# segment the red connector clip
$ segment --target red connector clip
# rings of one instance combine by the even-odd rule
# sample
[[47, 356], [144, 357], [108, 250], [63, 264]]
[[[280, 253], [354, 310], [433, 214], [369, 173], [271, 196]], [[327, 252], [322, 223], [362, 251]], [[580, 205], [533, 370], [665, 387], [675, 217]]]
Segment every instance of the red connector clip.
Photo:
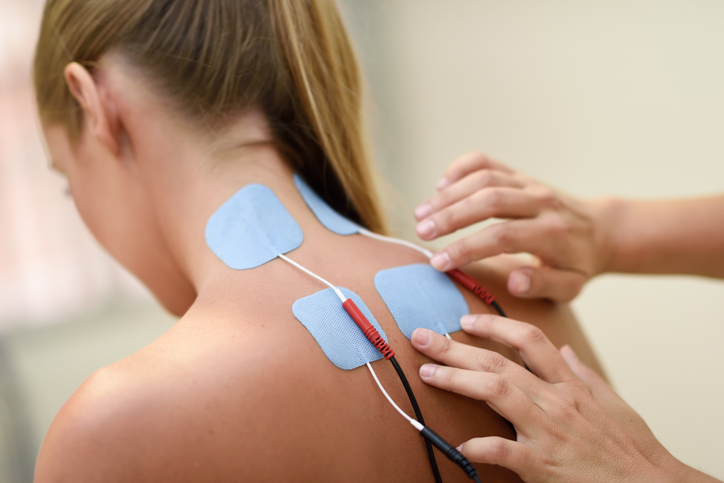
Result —
[[396, 354], [381, 336], [377, 330], [355, 304], [352, 299], [347, 299], [342, 305], [350, 316], [362, 331], [365, 336], [384, 357], [388, 360]]
[[495, 299], [493, 295], [491, 294], [476, 281], [471, 277], [458, 269], [454, 269], [447, 272], [447, 275], [454, 279], [464, 286], [487, 304], [490, 305]]

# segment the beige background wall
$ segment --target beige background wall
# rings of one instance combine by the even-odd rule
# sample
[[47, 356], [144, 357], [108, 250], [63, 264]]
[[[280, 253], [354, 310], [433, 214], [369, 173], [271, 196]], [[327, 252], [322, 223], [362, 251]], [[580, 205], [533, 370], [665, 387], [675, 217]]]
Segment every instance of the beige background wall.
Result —
[[[390, 198], [401, 234], [412, 234], [412, 208], [432, 193], [432, 186], [449, 162], [468, 150], [481, 149], [560, 188], [578, 195], [679, 196], [722, 191], [724, 176], [724, 3], [713, 1], [611, 1], [600, 2], [453, 0], [342, 0], [369, 73], [376, 106], [374, 121], [380, 165], [389, 184], [397, 190]], [[94, 369], [129, 354], [157, 337], [172, 323], [94, 243], [63, 195], [63, 181], [48, 172], [33, 120], [28, 70], [41, 0], [0, 0], [0, 222], [0, 333], [0, 403], [0, 481], [29, 481], [39, 441], [59, 406]], [[722, 479], [724, 472], [720, 434], [724, 433], [724, 380], [719, 371], [724, 335], [724, 283], [685, 277], [641, 277], [607, 276], [592, 282], [573, 305], [618, 390], [647, 420], [656, 434], [677, 457]]]
[[[432, 193], [432, 187], [449, 162], [466, 151], [480, 149], [567, 192], [582, 196], [613, 194], [637, 197], [685, 196], [724, 191], [724, 3], [715, 1], [581, 1], [379, 0], [362, 5], [344, 2], [369, 71], [376, 107], [374, 121], [382, 170], [404, 205], [397, 220], [408, 235], [413, 227], [411, 209]], [[724, 376], [720, 373], [724, 332], [724, 283], [690, 277], [652, 277], [608, 275], [590, 283], [573, 305], [618, 391], [643, 415], [655, 433], [676, 457], [723, 479]], [[724, 223], [724, 213], [710, 222]]]

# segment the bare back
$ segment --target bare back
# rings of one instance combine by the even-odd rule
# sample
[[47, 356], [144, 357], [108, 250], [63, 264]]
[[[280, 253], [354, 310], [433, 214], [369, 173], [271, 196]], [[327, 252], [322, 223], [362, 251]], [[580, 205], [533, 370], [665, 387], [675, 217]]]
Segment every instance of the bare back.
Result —
[[[254, 270], [255, 284], [235, 287], [233, 277], [217, 293], [201, 297], [175, 327], [147, 348], [93, 375], [59, 413], [44, 444], [36, 477], [44, 482], [44, 470], [53, 468], [54, 451], [82, 459], [88, 481], [433, 481], [422, 438], [385, 400], [365, 367], [347, 371], [332, 365], [305, 327], [291, 314], [292, 303], [323, 288], [318, 282], [278, 259]], [[324, 256], [313, 250], [318, 232], [310, 230], [303, 246], [287, 255], [324, 277], [359, 294], [384, 329], [413, 388], [428, 425], [455, 446], [475, 436], [496, 435], [514, 438], [513, 429], [484, 403], [426, 386], [417, 375], [418, 368], [429, 360], [414, 350], [397, 326], [372, 283], [375, 273], [387, 268], [426, 261], [413, 250], [358, 236], [318, 236], [325, 244]], [[504, 291], [505, 270], [482, 264], [469, 271], [492, 292], [511, 317], [539, 325], [556, 345], [571, 344], [586, 363], [599, 368], [571, 312], [565, 306], [539, 301], [512, 300]], [[372, 363], [389, 395], [409, 414], [413, 413], [401, 384], [387, 360]], [[500, 467], [478, 465], [483, 482], [520, 481], [516, 475]], [[462, 471], [436, 452], [442, 476], [445, 482], [469, 481]], [[517, 361], [517, 355], [492, 341], [476, 340], [459, 331], [453, 339], [497, 351]], [[459, 286], [472, 313], [490, 313], [490, 308]]]

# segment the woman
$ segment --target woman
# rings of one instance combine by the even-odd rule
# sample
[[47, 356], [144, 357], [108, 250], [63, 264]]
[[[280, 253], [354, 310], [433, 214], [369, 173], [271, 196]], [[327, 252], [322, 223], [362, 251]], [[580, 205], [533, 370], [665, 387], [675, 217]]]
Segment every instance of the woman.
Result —
[[[325, 287], [279, 259], [250, 270], [231, 270], [209, 249], [204, 238], [205, 223], [238, 190], [254, 182], [270, 188], [301, 227], [305, 242], [287, 255], [319, 275], [359, 294], [379, 321], [406, 372], [413, 373], [426, 361], [404, 338], [372, 283], [379, 270], [427, 261], [416, 251], [357, 235], [340, 237], [324, 228], [306, 206], [292, 180], [296, 171], [337, 211], [375, 232], [385, 229], [373, 190], [360, 113], [361, 83], [356, 61], [333, 1], [144, 0], [50, 0], [46, 6], [35, 64], [37, 103], [53, 166], [67, 175], [77, 208], [94, 236], [118, 260], [143, 281], [167, 309], [182, 318], [169, 332], [142, 350], [93, 374], [58, 413], [42, 445], [36, 468], [36, 481], [432, 481], [422, 440], [388, 404], [365, 370], [343, 371], [334, 366], [292, 312], [292, 303]], [[416, 380], [411, 383], [430, 426], [455, 445], [479, 434], [514, 437], [508, 424], [483, 404], [428, 387]], [[536, 322], [556, 344], [570, 343], [587, 363], [599, 368], [571, 312], [565, 306], [539, 301], [515, 302], [503, 292], [510, 267], [479, 264], [469, 271], [489, 288], [513, 317]], [[382, 361], [373, 364], [393, 399], [411, 414], [395, 372]], [[516, 474], [497, 466], [480, 466], [484, 481], [518, 481]], [[437, 456], [444, 481], [462, 481], [467, 478], [457, 467]], [[458, 332], [453, 338], [514, 357], [510, 349], [498, 344], [477, 341]], [[464, 291], [471, 313], [488, 311], [481, 301]]]

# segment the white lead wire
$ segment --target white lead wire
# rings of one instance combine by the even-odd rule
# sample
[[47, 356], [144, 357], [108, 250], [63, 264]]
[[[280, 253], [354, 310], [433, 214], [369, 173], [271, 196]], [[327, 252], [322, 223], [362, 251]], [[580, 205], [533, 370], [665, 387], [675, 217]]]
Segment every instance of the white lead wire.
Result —
[[320, 281], [328, 286], [334, 290], [336, 294], [340, 299], [343, 303], [347, 300], [343, 293], [335, 286], [323, 278], [314, 273], [282, 254], [277, 255], [282, 259], [293, 265], [299, 269]]
[[409, 247], [423, 254], [429, 258], [433, 255], [431, 251], [410, 242], [396, 238], [382, 235], [372, 232], [369, 230], [360, 227], [359, 233], [365, 236], [372, 238]]
[[[366, 364], [379, 388], [383, 394], [393, 407], [419, 431], [420, 431], [425, 427], [417, 421], [411, 418], [399, 408], [386, 391], [380, 382], [375, 372], [369, 362]], [[319, 276], [282, 254], [278, 254], [280, 258], [286, 261], [325, 284], [332, 288], [341, 300], [343, 303], [346, 299], [339, 289], [323, 278]]]
[[379, 388], [383, 394], [390, 403], [397, 411], [399, 413], [419, 431], [424, 430], [424, 426], [416, 420], [410, 417], [403, 411], [399, 407], [392, 399], [388, 394], [380, 382], [377, 376], [370, 363], [366, 363], [366, 364]]

